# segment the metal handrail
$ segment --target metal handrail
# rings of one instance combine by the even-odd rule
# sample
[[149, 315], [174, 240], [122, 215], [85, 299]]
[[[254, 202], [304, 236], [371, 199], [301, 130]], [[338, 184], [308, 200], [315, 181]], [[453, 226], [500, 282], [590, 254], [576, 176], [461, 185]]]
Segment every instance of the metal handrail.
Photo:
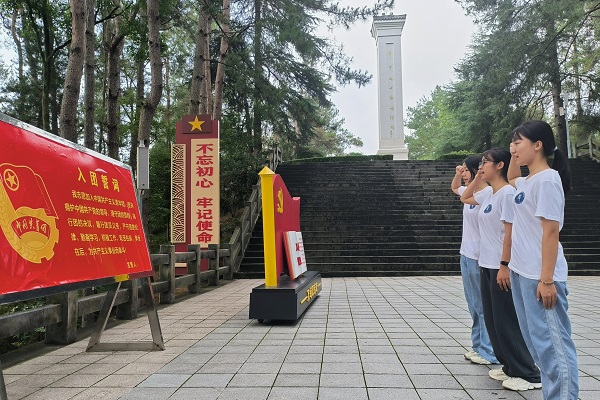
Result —
[[[235, 254], [231, 255], [232, 274], [238, 272], [253, 231], [256, 224], [262, 208], [262, 195], [260, 183], [260, 179], [258, 179], [257, 184], [252, 186], [252, 191], [244, 209], [240, 221], [240, 226], [234, 232], [230, 240], [224, 247], [230, 249], [236, 249]], [[282, 149], [277, 144], [269, 153], [265, 165], [269, 167], [272, 171], [276, 171], [278, 165], [282, 163]]]

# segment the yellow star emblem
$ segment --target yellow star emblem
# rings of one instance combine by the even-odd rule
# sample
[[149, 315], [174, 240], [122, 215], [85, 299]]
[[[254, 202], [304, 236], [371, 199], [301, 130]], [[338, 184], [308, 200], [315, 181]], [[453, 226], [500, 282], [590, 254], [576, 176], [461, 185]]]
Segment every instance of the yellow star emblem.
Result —
[[6, 170], [4, 174], [4, 178], [7, 183], [8, 188], [14, 191], [16, 191], [19, 187], [19, 183], [18, 178], [15, 173], [15, 172], [9, 169], [7, 170]]
[[191, 127], [191, 131], [193, 131], [196, 129], [198, 129], [201, 133], [202, 131], [202, 124], [206, 121], [199, 121], [197, 115], [194, 120], [195, 121], [191, 121], [187, 122], [193, 127]]

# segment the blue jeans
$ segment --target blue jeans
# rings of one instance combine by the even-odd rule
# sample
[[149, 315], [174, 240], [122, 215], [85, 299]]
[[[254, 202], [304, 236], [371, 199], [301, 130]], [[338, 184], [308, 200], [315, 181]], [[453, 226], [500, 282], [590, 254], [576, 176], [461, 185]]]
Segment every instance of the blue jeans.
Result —
[[577, 400], [579, 390], [577, 360], [575, 345], [571, 337], [571, 324], [567, 313], [568, 307], [566, 282], [555, 282], [558, 298], [556, 305], [551, 309], [545, 309], [542, 302], [537, 300], [536, 296], [538, 281], [523, 277], [511, 271], [511, 282], [513, 299], [523, 337], [533, 357], [541, 372], [543, 400]]
[[461, 255], [460, 259], [460, 263], [464, 292], [470, 314], [473, 322], [471, 335], [473, 351], [477, 352], [481, 357], [493, 363], [498, 363], [493, 351], [485, 324], [484, 320], [483, 309], [480, 286], [480, 269], [477, 261]]

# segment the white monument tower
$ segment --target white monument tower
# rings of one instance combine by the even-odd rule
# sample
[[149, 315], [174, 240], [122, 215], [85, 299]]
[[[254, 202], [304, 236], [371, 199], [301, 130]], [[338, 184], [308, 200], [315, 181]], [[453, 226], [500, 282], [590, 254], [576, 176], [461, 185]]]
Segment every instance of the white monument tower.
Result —
[[378, 62], [378, 83], [379, 149], [377, 154], [392, 154], [394, 160], [408, 160], [408, 150], [404, 144], [402, 85], [401, 50], [401, 37], [406, 15], [391, 15], [374, 16], [371, 32], [376, 41]]

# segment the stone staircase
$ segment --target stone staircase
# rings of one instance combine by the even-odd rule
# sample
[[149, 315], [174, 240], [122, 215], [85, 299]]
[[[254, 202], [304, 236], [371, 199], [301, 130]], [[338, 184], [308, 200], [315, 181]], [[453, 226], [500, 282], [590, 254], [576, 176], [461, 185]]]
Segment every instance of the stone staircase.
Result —
[[570, 163], [571, 170], [572, 190], [566, 197], [565, 222], [560, 237], [569, 266], [570, 275], [600, 275], [600, 164], [588, 158], [586, 159], [573, 159]]
[[[372, 161], [368, 162], [354, 162], [281, 164], [276, 172], [281, 175], [291, 195], [301, 197], [301, 224], [308, 268], [319, 271], [325, 276], [362, 276], [459, 274], [459, 252], [462, 220], [460, 200], [449, 189], [457, 161]], [[561, 236], [572, 274], [600, 274], [600, 166], [593, 161], [572, 160], [573, 190], [567, 199], [566, 220]], [[238, 277], [264, 277], [264, 268], [262, 241], [262, 224], [260, 219], [253, 232]]]

